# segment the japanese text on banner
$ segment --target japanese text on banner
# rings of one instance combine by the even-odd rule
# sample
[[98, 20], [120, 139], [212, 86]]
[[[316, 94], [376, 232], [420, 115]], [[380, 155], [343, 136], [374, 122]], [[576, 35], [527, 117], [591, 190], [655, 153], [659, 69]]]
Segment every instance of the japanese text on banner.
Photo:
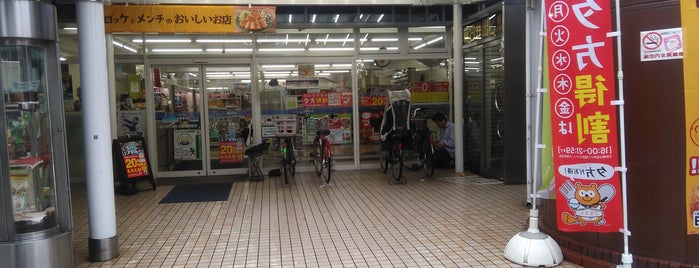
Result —
[[559, 223], [558, 228], [562, 231], [617, 232], [622, 225], [621, 204], [621, 190], [618, 175], [614, 169], [618, 164], [618, 146], [616, 110], [609, 102], [615, 99], [614, 70], [612, 39], [605, 35], [611, 31], [610, 1], [596, 0], [562, 0], [547, 2], [546, 10], [547, 14], [546, 19], [551, 109], [552, 137], [552, 144], [554, 156], [555, 180], [558, 191], [556, 204]]

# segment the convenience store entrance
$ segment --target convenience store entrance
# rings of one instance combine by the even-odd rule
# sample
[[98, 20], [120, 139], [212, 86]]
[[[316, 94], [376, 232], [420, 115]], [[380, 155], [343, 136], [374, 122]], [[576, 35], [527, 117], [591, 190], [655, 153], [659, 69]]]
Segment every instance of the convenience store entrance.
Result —
[[173, 177], [242, 174], [247, 171], [248, 164], [244, 154], [246, 131], [252, 117], [251, 99], [250, 64], [215, 65], [191, 64], [189, 65], [151, 65], [153, 98], [149, 101], [153, 112], [149, 116], [154, 128], [150, 152], [156, 155], [158, 177]]

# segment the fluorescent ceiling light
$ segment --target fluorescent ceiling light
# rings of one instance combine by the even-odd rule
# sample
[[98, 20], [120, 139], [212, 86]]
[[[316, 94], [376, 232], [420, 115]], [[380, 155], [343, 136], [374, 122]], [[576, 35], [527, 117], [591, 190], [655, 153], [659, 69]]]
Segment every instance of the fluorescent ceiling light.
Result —
[[303, 48], [261, 48], [257, 50], [261, 52], [301, 52], [306, 50]]
[[196, 39], [196, 42], [199, 43], [245, 43], [252, 42], [252, 40], [248, 39]]
[[288, 39], [290, 38], [284, 39], [277, 38], [275, 39], [259, 39], [258, 38], [257, 43], [261, 43], [280, 42], [287, 42], [285, 43], [292, 42], [308, 42], [311, 40], [307, 38], [304, 39], [300, 38], [293, 39], [295, 38]]
[[468, 67], [463, 69], [467, 70], [480, 70], [480, 68], [476, 67]]
[[182, 48], [178, 49], [151, 49], [151, 52], [202, 52], [202, 49], [192, 48]]
[[345, 73], [351, 71], [349, 70], [324, 70], [321, 72], [326, 73]]
[[376, 22], [378, 23], [381, 22], [382, 18], [383, 20], [384, 14], [381, 14], [377, 20]]
[[227, 75], [232, 73], [230, 72], [207, 72], [206, 74], [207, 76], [212, 75]]
[[292, 64], [290, 65], [261, 65], [262, 68], [294, 68], [297, 66]]
[[137, 50], [121, 43], [116, 41], [112, 41], [113, 45], [123, 48], [133, 53], [137, 53]]
[[325, 68], [330, 67], [330, 64], [315, 64], [315, 67], [318, 68]]
[[245, 80], [242, 80], [239, 82], [244, 83], [251, 83], [251, 80], [247, 79], [243, 79]]
[[407, 39], [410, 41], [421, 41], [424, 39], [421, 37], [411, 37]]
[[311, 23], [315, 23], [316, 18], [316, 14], [313, 14], [310, 21]]
[[495, 18], [496, 14], [491, 15], [488, 19], [489, 20], [493, 20], [491, 19]]
[[398, 38], [372, 38], [371, 41], [374, 42], [397, 42], [398, 40]]
[[320, 76], [328, 76], [332, 74], [324, 72], [318, 72], [320, 73], [315, 73], [315, 75]]
[[[148, 43], [190, 43], [191, 41], [191, 39], [146, 39], [145, 42]], [[132, 42], [137, 43], [142, 43], [143, 41], [143, 39], [133, 39]]]
[[62, 61], [66, 61], [67, 59], [63, 57], [60, 57], [59, 60]]
[[223, 52], [223, 49], [206, 49], [206, 52], [219, 52], [217, 53]]
[[250, 72], [232, 72], [234, 75], [239, 76], [245, 76], [245, 75], [249, 76], [250, 74]]
[[502, 61], [503, 59], [503, 57], [497, 57], [499, 58], [495, 58], [490, 60], [491, 62], [494, 61]]
[[234, 77], [234, 75], [232, 74], [223, 74], [209, 75], [207, 74], [206, 78], [225, 78]]
[[332, 67], [350, 67], [352, 66], [351, 62], [350, 64], [333, 64]]
[[322, 41], [320, 41], [317, 39], [316, 38], [316, 43], [327, 42], [337, 43], [342, 42], [353, 42], [354, 40], [355, 39], [347, 38], [327, 38]]
[[434, 39], [422, 44], [415, 47], [414, 50], [420, 49], [426, 46], [439, 41], [443, 39], [444, 38], [440, 36], [440, 37]]
[[312, 51], [351, 51], [355, 49], [352, 47], [316, 47], [314, 48], [310, 48], [307, 50]]
[[289, 71], [264, 71], [265, 76], [266, 75], [271, 74], [288, 74], [291, 72]]
[[251, 52], [253, 51], [252, 48], [227, 48], [226, 47], [225, 52]]
[[78, 30], [78, 28], [76, 27], [65, 27], [62, 29], [67, 30]]
[[334, 16], [334, 23], [337, 23], [339, 19], [339, 16], [341, 15], [337, 14]]
[[[381, 47], [360, 47], [360, 50], [365, 51], [377, 51], [381, 49]], [[385, 47], [386, 50], [398, 50], [398, 47]]]
[[476, 62], [472, 61], [465, 61], [464, 64], [480, 64], [480, 62], [474, 61]]
[[207, 87], [207, 90], [226, 90], [229, 88], [227, 87]]
[[292, 23], [292, 14], [289, 14], [288, 18], [288, 22], [291, 23]]

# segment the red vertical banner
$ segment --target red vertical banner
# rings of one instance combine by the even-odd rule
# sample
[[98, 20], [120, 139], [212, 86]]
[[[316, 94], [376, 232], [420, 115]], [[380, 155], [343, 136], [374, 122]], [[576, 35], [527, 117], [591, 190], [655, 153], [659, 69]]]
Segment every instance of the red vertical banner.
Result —
[[623, 225], [621, 191], [619, 175], [614, 168], [618, 166], [619, 160], [616, 108], [609, 103], [616, 98], [614, 78], [613, 39], [606, 36], [611, 30], [610, 1], [596, 0], [562, 0], [546, 2], [546, 20], [551, 111], [553, 159], [555, 170], [555, 180], [558, 190], [556, 201], [559, 230], [569, 232], [618, 232]]

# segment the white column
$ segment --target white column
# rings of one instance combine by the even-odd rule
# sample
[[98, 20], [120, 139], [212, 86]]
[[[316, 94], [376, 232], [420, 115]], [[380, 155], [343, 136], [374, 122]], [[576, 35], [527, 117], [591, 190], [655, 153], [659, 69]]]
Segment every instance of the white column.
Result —
[[460, 173], [464, 171], [464, 132], [463, 89], [463, 74], [464, 70], [463, 65], [463, 52], [462, 9], [462, 5], [456, 0], [453, 5], [453, 82], [454, 117], [455, 149], [454, 157], [455, 165], [455, 172]]
[[103, 261], [115, 258], [118, 254], [115, 207], [113, 166], [112, 162], [110, 106], [106, 56], [103, 2], [97, 1], [82, 0], [77, 2], [77, 13], [81, 79], [81, 97], [83, 112], [86, 171], [86, 180], [88, 203], [89, 231], [89, 247], [90, 259], [94, 261]]

